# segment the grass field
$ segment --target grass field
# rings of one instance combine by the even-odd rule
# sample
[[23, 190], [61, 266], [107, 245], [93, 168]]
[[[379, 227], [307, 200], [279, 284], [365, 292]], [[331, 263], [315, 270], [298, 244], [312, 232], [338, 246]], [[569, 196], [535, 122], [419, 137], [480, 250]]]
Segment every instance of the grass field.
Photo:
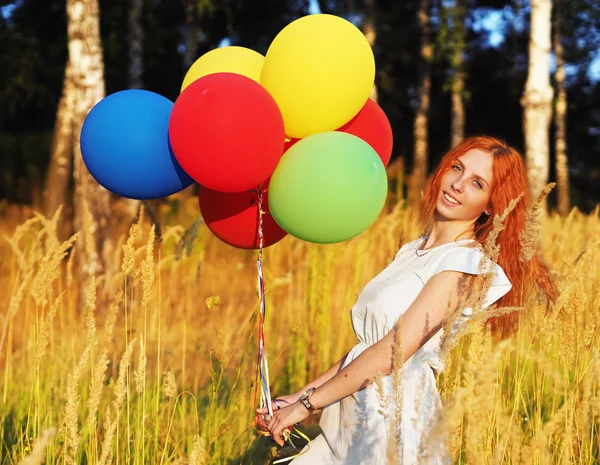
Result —
[[[70, 244], [78, 238], [61, 243], [56, 233], [61, 217], [47, 218], [27, 212], [6, 214], [2, 220], [0, 252], [0, 327], [3, 331], [0, 358], [0, 464], [264, 464], [273, 456], [293, 453], [288, 449], [279, 452], [269, 441], [252, 430], [256, 353], [256, 252], [237, 250], [222, 243], [201, 224], [196, 239], [187, 239], [190, 255], [178, 248], [185, 230], [197, 214], [195, 201], [174, 214], [166, 207], [158, 212], [162, 222], [160, 240], [147, 215], [130, 231], [130, 221], [121, 221], [114, 227], [115, 250], [107, 271], [87, 285], [86, 295], [79, 301]], [[451, 355], [446, 372], [437, 379], [444, 401], [454, 463], [485, 464], [600, 464], [600, 352], [600, 220], [598, 210], [586, 216], [574, 209], [566, 219], [554, 215], [545, 220], [540, 239], [540, 249], [559, 287], [562, 297], [547, 315], [544, 307], [531, 298], [525, 308], [519, 333], [497, 344], [486, 331], [477, 331], [462, 340]], [[361, 288], [391, 260], [400, 243], [416, 238], [420, 231], [412, 210], [400, 204], [390, 206], [367, 232], [349, 242], [333, 245], [313, 245], [289, 237], [264, 252], [267, 305], [266, 338], [272, 389], [277, 395], [295, 391], [338, 359], [355, 343], [348, 312]], [[301, 428], [314, 436], [317, 430], [314, 422]]]

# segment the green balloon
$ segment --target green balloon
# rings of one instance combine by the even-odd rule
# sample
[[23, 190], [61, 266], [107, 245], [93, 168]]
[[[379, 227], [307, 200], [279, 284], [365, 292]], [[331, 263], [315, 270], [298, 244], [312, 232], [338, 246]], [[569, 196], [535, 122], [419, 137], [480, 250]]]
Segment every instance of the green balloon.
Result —
[[384, 207], [388, 188], [385, 167], [375, 150], [363, 140], [353, 135], [341, 132], [321, 132], [304, 138], [291, 147], [283, 156], [271, 178], [268, 190], [270, 212], [277, 223], [290, 234], [305, 241], [319, 243], [332, 243], [344, 241], [356, 236], [368, 228], [376, 219]]

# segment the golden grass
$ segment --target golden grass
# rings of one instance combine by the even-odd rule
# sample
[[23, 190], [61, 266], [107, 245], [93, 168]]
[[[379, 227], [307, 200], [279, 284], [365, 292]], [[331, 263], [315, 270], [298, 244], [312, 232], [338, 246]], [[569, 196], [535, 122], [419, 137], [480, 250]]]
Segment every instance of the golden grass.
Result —
[[[256, 252], [233, 249], [212, 236], [203, 224], [187, 231], [177, 223], [191, 224], [190, 215], [161, 214], [175, 219], [160, 231], [142, 211], [137, 224], [115, 224], [113, 262], [100, 277], [85, 284], [85, 299], [79, 299], [72, 253], [78, 234], [62, 242], [56, 235], [62, 212], [49, 219], [35, 213], [17, 219], [3, 218], [0, 273], [0, 328], [0, 464], [29, 464], [263, 464], [273, 455], [272, 444], [252, 431], [256, 344]], [[497, 344], [485, 330], [474, 330], [451, 348], [445, 371], [437, 381], [446, 407], [442, 426], [448, 429], [454, 464], [599, 464], [600, 380], [599, 328], [600, 324], [600, 211], [587, 216], [574, 209], [567, 218], [552, 216], [543, 221], [539, 240], [543, 257], [550, 266], [562, 296], [550, 314], [533, 295], [523, 308], [520, 330], [513, 338]], [[344, 354], [354, 342], [348, 312], [362, 286], [389, 262], [401, 243], [418, 237], [415, 211], [401, 203], [390, 207], [366, 233], [346, 243], [326, 246], [310, 244], [289, 237], [264, 252], [267, 305], [266, 337], [273, 393], [293, 392]]]

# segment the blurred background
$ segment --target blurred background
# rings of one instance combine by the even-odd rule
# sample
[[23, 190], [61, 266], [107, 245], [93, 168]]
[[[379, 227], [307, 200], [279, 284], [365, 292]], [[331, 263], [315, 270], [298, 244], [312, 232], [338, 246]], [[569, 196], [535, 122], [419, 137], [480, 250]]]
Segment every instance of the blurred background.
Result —
[[[487, 134], [504, 139], [523, 153], [533, 197], [554, 181], [540, 235], [540, 253], [552, 271], [562, 297], [550, 309], [532, 292], [524, 306], [518, 333], [497, 345], [480, 320], [453, 350], [438, 381], [451, 432], [452, 461], [458, 464], [597, 464], [600, 453], [600, 216], [600, 3], [596, 0], [149, 0], [0, 0], [0, 237], [0, 465], [42, 463], [216, 465], [259, 464], [298, 452], [290, 447], [279, 449], [252, 429], [256, 387], [257, 253], [225, 245], [201, 222], [195, 185], [175, 195], [142, 204], [112, 195], [93, 180], [83, 164], [78, 139], [85, 116], [102, 97], [124, 89], [143, 88], [176, 100], [186, 71], [198, 57], [219, 46], [240, 45], [264, 54], [277, 33], [293, 20], [307, 14], [332, 13], [348, 19], [364, 32], [376, 56], [376, 78], [372, 93], [389, 118], [395, 134], [392, 161], [387, 168], [390, 189], [387, 204], [375, 224], [355, 239], [332, 245], [313, 244], [289, 237], [265, 250], [266, 323], [272, 392], [278, 395], [296, 391], [336, 362], [356, 341], [347, 314], [362, 286], [385, 266], [401, 244], [423, 233], [417, 218], [418, 201], [427, 176], [443, 154], [465, 136]], [[300, 428], [312, 437], [319, 432], [314, 417]]]
[[[70, 2], [84, 4], [86, 21], [100, 17], [99, 43], [93, 27], [69, 30], [66, 0], [1, 0], [0, 5], [0, 194], [3, 210], [10, 204], [27, 204], [51, 214], [63, 203], [67, 216], [71, 209], [74, 138], [79, 129], [70, 109], [76, 107], [78, 76], [66, 71], [69, 54], [68, 41], [83, 33], [89, 46], [101, 54], [100, 72], [84, 77], [105, 95], [128, 88], [144, 88], [176, 100], [185, 72], [200, 55], [216, 47], [239, 44], [264, 54], [275, 35], [293, 19], [307, 14], [323, 12], [344, 16], [364, 31], [375, 52], [377, 70], [374, 96], [391, 120], [395, 140], [390, 171], [401, 171], [404, 194], [418, 193], [426, 175], [446, 150], [466, 135], [487, 134], [499, 137], [518, 148], [543, 171], [539, 185], [558, 180], [558, 186], [549, 197], [549, 207], [565, 214], [573, 205], [589, 213], [600, 199], [600, 5], [596, 0], [554, 1], [551, 10], [532, 28], [532, 4], [527, 0], [336, 0], [100, 0], [98, 12], [91, 2]], [[525, 108], [543, 115], [547, 144], [524, 132]], [[537, 43], [542, 62], [530, 52], [530, 37], [542, 34]], [[542, 78], [535, 78], [526, 93], [527, 77], [540, 71]], [[526, 154], [526, 141], [529, 136], [532, 147]]]

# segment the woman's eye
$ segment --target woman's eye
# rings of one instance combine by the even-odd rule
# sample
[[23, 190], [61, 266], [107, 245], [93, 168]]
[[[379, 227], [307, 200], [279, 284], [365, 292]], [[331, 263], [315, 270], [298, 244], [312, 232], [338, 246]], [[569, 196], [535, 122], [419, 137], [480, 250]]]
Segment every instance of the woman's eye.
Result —
[[483, 186], [482, 185], [479, 181], [474, 181], [475, 186], [479, 189], [482, 189]]
[[456, 171], [461, 171], [461, 167], [458, 165], [454, 165], [453, 164], [452, 169]]

